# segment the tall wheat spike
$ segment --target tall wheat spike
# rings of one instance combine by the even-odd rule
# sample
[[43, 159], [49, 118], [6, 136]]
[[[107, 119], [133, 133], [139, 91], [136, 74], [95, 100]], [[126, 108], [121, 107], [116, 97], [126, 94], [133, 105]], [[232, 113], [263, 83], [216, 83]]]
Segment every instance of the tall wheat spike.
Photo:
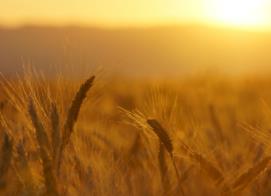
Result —
[[152, 128], [154, 132], [158, 137], [167, 150], [171, 157], [172, 155], [173, 157], [173, 146], [171, 140], [169, 136], [165, 130], [160, 124], [157, 120], [153, 119], [148, 119], [147, 122]]
[[173, 157], [173, 145], [169, 136], [165, 130], [159, 122], [155, 119], [148, 119], [147, 122], [152, 128], [152, 129], [154, 132], [158, 137], [161, 143], [165, 148], [170, 155], [172, 162], [179, 184], [178, 189], [179, 187], [181, 195], [185, 195], [183, 189], [181, 185], [181, 178], [178, 171], [176, 164]]
[[53, 168], [52, 161], [49, 154], [47, 149], [46, 148], [48, 144], [48, 139], [46, 133], [42, 124], [40, 121], [38, 116], [34, 105], [32, 101], [30, 101], [29, 108], [29, 113], [33, 124], [36, 130], [36, 136], [39, 147], [40, 154], [42, 162], [43, 172], [47, 194], [47, 195], [58, 196], [58, 192], [55, 173]]
[[73, 100], [70, 108], [65, 122], [64, 127], [63, 133], [60, 146], [58, 150], [57, 148], [57, 171], [59, 172], [60, 167], [62, 158], [63, 151], [66, 145], [68, 144], [76, 122], [81, 108], [81, 106], [87, 95], [87, 93], [92, 86], [95, 79], [95, 76], [92, 76], [82, 84], [79, 90], [76, 94]]
[[74, 128], [74, 126], [77, 120], [81, 107], [82, 104], [86, 97], [87, 93], [92, 86], [95, 78], [95, 76], [93, 76], [90, 78], [82, 84], [79, 90], [76, 94], [73, 100], [66, 119], [64, 127], [63, 135], [62, 139], [63, 147], [69, 142], [69, 140]]

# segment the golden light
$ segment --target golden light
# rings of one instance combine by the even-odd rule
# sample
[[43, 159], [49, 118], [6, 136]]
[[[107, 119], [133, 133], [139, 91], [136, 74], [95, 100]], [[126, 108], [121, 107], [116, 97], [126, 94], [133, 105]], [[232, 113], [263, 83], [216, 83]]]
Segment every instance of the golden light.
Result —
[[208, 14], [214, 22], [227, 25], [242, 26], [244, 27], [261, 26], [265, 25], [266, 23], [267, 18], [266, 13], [267, 0], [212, 0], [212, 1], [211, 5], [207, 5], [209, 14]]

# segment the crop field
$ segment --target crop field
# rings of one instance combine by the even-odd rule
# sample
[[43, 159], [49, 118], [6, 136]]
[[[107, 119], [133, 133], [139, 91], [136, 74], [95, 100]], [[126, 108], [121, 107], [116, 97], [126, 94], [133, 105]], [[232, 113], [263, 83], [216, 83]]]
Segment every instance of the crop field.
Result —
[[0, 196], [271, 196], [271, 10], [271, 0], [86, 0], [48, 0], [44, 1], [30, 0], [0, 0]]
[[166, 79], [158, 80], [129, 79], [122, 77], [103, 77], [101, 73], [90, 72], [76, 79], [61, 74], [49, 78], [41, 72], [31, 68], [16, 77], [1, 76], [1, 108], [0, 189], [2, 195], [95, 195], [99, 196], [124, 195], [183, 196], [226, 195], [246, 196], [259, 195], [268, 196], [271, 192], [270, 178], [271, 174], [270, 162], [271, 112], [271, 79], [262, 77], [234, 77], [207, 75], [186, 77], [175, 80]]

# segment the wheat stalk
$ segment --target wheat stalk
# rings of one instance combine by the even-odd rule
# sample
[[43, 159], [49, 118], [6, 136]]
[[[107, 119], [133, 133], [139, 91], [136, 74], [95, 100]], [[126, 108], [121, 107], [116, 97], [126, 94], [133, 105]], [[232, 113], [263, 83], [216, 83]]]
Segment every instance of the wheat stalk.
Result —
[[203, 156], [199, 153], [193, 150], [188, 146], [185, 143], [181, 142], [180, 141], [181, 148], [183, 153], [187, 156], [194, 162], [198, 163], [200, 166], [208, 175], [216, 184], [219, 184], [223, 182], [224, 181], [224, 177], [222, 173], [209, 161]]
[[168, 171], [167, 173], [168, 168], [166, 162], [165, 149], [162, 143], [160, 143], [159, 149], [159, 153], [158, 157], [160, 173], [161, 177], [161, 180], [164, 191], [163, 195], [166, 195], [168, 190], [170, 189], [170, 187], [169, 176], [167, 175]]
[[29, 112], [31, 119], [36, 131], [36, 136], [39, 147], [40, 154], [42, 162], [43, 170], [43, 175], [45, 180], [46, 190], [48, 195], [52, 195], [55, 196], [59, 195], [57, 190], [56, 177], [53, 168], [52, 162], [49, 155], [47, 147], [48, 145], [48, 139], [43, 126], [38, 117], [36, 110], [32, 101], [30, 101], [29, 108]]
[[95, 76], [92, 76], [86, 81], [82, 84], [79, 90], [76, 94], [73, 100], [66, 119], [64, 126], [63, 134], [62, 136], [61, 143], [57, 151], [56, 163], [58, 164], [56, 166], [57, 168], [58, 173], [61, 165], [63, 151], [66, 145], [68, 144], [76, 122], [81, 108], [81, 106], [86, 97], [87, 93], [92, 86], [95, 78]]
[[19, 179], [21, 179], [20, 182], [23, 186], [24, 190], [24, 193], [27, 195], [34, 195], [35, 187], [34, 181], [35, 181], [34, 177], [33, 177], [31, 169], [29, 163], [24, 147], [24, 144], [21, 140], [20, 142], [16, 147], [16, 152], [17, 156], [15, 161], [16, 163], [16, 169], [18, 172]]
[[171, 141], [170, 137], [165, 130], [161, 125], [156, 119], [148, 119], [147, 122], [152, 128], [152, 129], [154, 132], [158, 137], [161, 143], [165, 148], [170, 155], [172, 161], [173, 167], [174, 167], [177, 178], [180, 185], [180, 186], [178, 186], [180, 189], [180, 193], [183, 195], [185, 195], [182, 187], [181, 187], [181, 178], [178, 171], [176, 164], [173, 157], [173, 145]]
[[253, 167], [251, 168], [234, 181], [233, 186], [232, 184], [232, 188], [235, 192], [237, 191], [241, 191], [244, 189], [260, 175], [267, 167], [270, 163], [271, 160], [271, 156], [267, 157], [261, 161]]
[[6, 182], [4, 180], [6, 174], [11, 163], [12, 155], [12, 146], [13, 146], [12, 142], [7, 134], [4, 131], [4, 136], [3, 143], [1, 151], [0, 166], [0, 184], [5, 186]]
[[52, 131], [51, 138], [52, 142], [53, 152], [52, 157], [53, 155], [53, 160], [56, 160], [57, 152], [60, 147], [61, 141], [61, 133], [60, 128], [59, 115], [56, 104], [54, 103], [52, 103], [51, 110], [52, 108], [51, 115], [51, 121]]

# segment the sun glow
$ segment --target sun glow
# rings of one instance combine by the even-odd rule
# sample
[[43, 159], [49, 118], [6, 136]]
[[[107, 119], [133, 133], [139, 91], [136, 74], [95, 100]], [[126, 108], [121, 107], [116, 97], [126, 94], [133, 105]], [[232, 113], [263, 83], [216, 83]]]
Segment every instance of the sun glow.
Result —
[[211, 20], [217, 23], [222, 23], [226, 25], [232, 25], [237, 26], [250, 27], [254, 26], [257, 27], [264, 26], [266, 23], [267, 18], [266, 14], [267, 0], [212, 0], [211, 6], [208, 6], [208, 14], [211, 18]]

